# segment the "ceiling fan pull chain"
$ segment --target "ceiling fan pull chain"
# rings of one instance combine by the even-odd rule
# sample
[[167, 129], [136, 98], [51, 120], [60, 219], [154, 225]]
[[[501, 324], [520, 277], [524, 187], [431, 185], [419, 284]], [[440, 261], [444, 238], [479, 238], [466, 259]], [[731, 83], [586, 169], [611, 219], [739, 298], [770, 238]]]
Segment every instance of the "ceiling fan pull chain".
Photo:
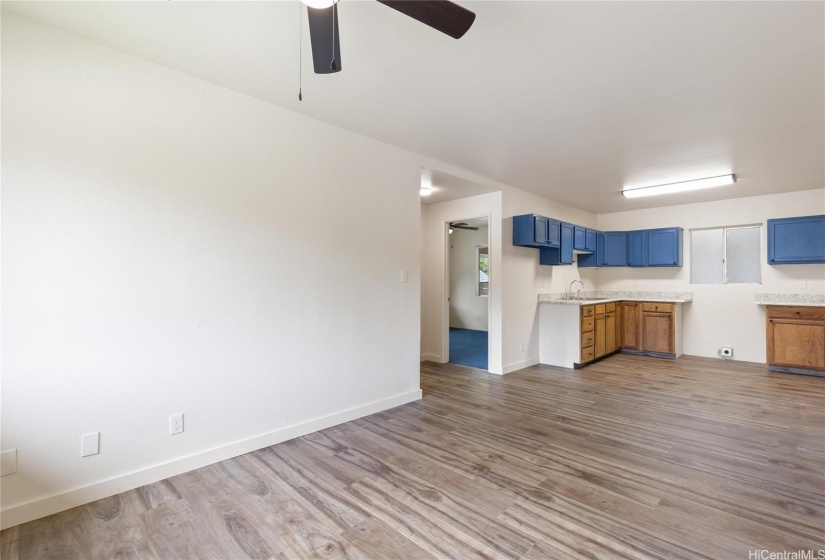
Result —
[[334, 70], [336, 69], [335, 53], [335, 23], [337, 8], [337, 4], [333, 2], [332, 9], [332, 57], [330, 65], [330, 68]]
[[299, 101], [302, 101], [302, 22], [303, 4], [299, 4], [299, 92], [298, 97]]

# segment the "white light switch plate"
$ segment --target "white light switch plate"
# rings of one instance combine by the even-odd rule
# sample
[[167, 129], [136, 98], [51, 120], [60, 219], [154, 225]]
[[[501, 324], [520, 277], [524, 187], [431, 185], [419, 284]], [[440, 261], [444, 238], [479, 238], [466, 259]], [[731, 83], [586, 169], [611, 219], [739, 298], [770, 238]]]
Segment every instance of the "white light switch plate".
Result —
[[12, 449], [0, 453], [0, 476], [3, 476], [17, 472], [17, 449]]
[[97, 454], [99, 453], [99, 440], [100, 432], [86, 433], [82, 437], [82, 443], [81, 456], [85, 457]]
[[807, 288], [807, 281], [801, 281], [800, 284], [800, 289], [802, 290], [806, 290]]
[[401, 282], [408, 282], [409, 278], [408, 271], [408, 269], [402, 269], [401, 272]]

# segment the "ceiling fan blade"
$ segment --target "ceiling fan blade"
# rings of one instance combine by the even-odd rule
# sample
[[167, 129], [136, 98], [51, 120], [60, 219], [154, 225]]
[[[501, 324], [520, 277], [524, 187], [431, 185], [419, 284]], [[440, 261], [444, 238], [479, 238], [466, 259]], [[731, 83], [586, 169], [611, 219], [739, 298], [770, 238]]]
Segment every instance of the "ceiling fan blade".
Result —
[[338, 72], [342, 69], [338, 25], [337, 3], [328, 8], [318, 9], [307, 7], [314, 69], [315, 74], [326, 74]]
[[475, 19], [475, 14], [459, 5], [447, 0], [378, 0], [379, 2], [456, 39], [460, 38], [469, 30]]

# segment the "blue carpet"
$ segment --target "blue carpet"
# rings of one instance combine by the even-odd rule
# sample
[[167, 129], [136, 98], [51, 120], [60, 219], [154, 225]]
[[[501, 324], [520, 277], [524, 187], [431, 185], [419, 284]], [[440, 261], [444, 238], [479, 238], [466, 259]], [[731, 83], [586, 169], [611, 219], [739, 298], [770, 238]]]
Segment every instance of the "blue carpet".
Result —
[[488, 335], [487, 331], [482, 331], [454, 328], [451, 327], [449, 335], [449, 362], [481, 369], [488, 370]]

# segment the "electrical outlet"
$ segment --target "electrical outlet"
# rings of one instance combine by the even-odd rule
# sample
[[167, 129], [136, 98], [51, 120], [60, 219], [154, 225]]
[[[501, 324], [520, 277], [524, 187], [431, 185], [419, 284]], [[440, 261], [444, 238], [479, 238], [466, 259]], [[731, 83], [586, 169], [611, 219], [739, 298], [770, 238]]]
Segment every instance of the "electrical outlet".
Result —
[[183, 413], [180, 413], [169, 416], [170, 426], [170, 435], [174, 435], [184, 432]]
[[800, 289], [802, 290], [806, 290], [807, 288], [807, 281], [801, 281], [800, 284]]
[[409, 279], [408, 270], [409, 269], [401, 269], [401, 283], [408, 282]]
[[0, 476], [4, 476], [15, 473], [17, 470], [17, 449], [12, 449], [0, 453]]
[[719, 355], [724, 358], [729, 358], [733, 356], [733, 349], [730, 347], [721, 347], [719, 351]]
[[82, 435], [81, 457], [85, 457], [98, 454], [99, 452], [99, 448], [100, 432], [94, 432]]

